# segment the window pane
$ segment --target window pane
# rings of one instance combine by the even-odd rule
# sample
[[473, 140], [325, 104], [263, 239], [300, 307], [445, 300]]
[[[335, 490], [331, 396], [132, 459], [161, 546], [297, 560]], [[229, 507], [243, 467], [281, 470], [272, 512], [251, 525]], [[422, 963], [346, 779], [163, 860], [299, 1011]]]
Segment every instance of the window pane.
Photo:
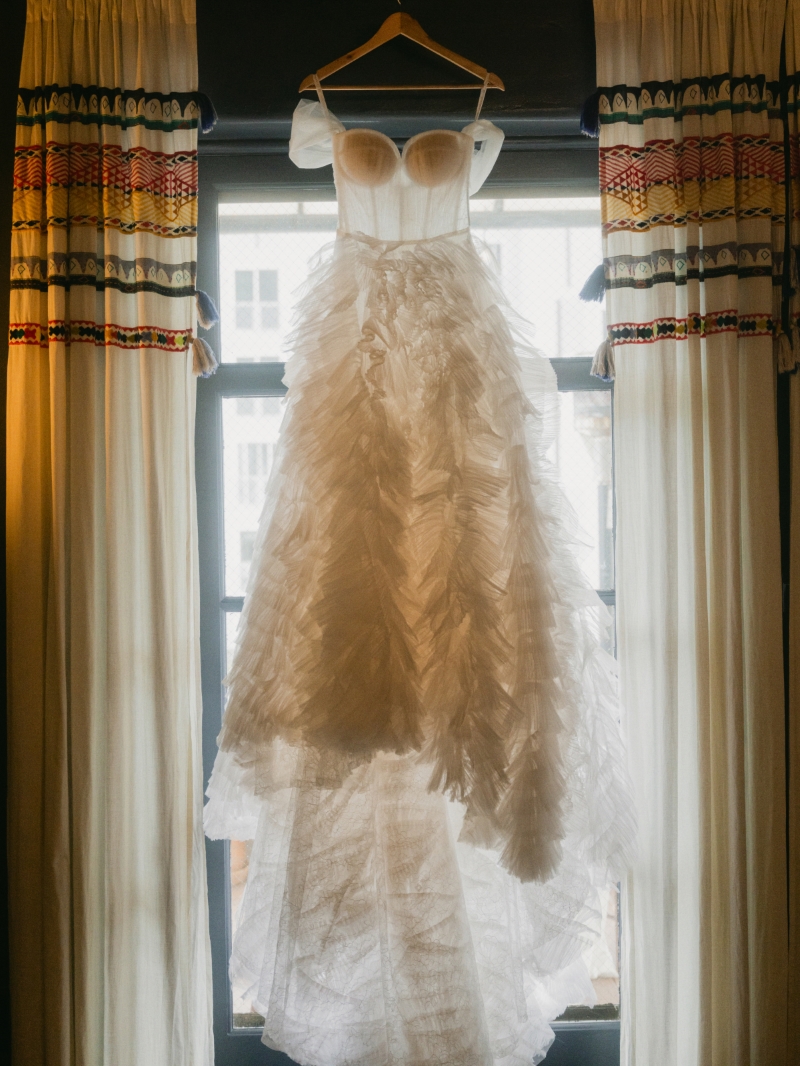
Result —
[[278, 274], [277, 270], [263, 270], [259, 272], [259, 299], [262, 301], [277, 301], [277, 284]]
[[237, 270], [235, 273], [235, 295], [237, 301], [248, 302], [253, 301], [253, 276], [251, 271], [245, 271]]
[[594, 1018], [611, 1020], [619, 1017], [619, 912], [617, 888], [613, 887], [599, 891], [597, 905], [602, 915], [602, 937], [588, 949], [584, 950], [583, 957], [591, 978], [596, 997], [595, 1007], [573, 1006], [568, 1008], [560, 1019], [575, 1021]]
[[[231, 926], [230, 936], [232, 940], [237, 928], [239, 911], [247, 880], [252, 841], [231, 840], [229, 844]], [[264, 1018], [256, 1012], [250, 1002], [234, 984], [231, 988], [233, 1029], [263, 1028]]]
[[229, 596], [243, 596], [252, 555], [253, 538], [258, 527], [283, 409], [281, 397], [222, 398], [224, 499], [225, 594]]
[[235, 314], [236, 330], [251, 330], [253, 327], [253, 310], [252, 305], [246, 304], [237, 304]]
[[602, 261], [599, 198], [584, 198], [539, 198], [471, 201], [471, 224], [474, 237], [489, 246], [501, 274], [504, 292], [512, 307], [535, 326], [534, 342], [547, 357], [592, 357], [606, 334], [603, 304], [581, 302], [578, 295], [589, 275]]
[[589, 957], [589, 970], [597, 997], [598, 1006], [610, 1005], [618, 1008], [620, 999], [619, 992], [619, 917], [618, 892], [616, 888], [610, 888], [601, 892], [601, 905], [604, 917], [603, 924], [603, 939], [593, 947]]
[[608, 628], [601, 642], [605, 651], [613, 657], [616, 657], [616, 631], [615, 606], [611, 605], [608, 607], [609, 615], [609, 623]]
[[[231, 941], [237, 929], [241, 904], [247, 880], [252, 841], [231, 840], [228, 847], [229, 863], [228, 872], [230, 887], [230, 909], [227, 918], [230, 924], [230, 935]], [[253, 1011], [252, 1004], [239, 993], [235, 988], [231, 988], [232, 1002], [233, 1028], [263, 1027], [264, 1019]], [[225, 673], [230, 665], [235, 647], [235, 637], [240, 617], [239, 612], [230, 612], [225, 615], [226, 635], [226, 654]]]
[[[536, 343], [547, 357], [592, 356], [606, 335], [603, 305], [581, 302], [577, 295], [590, 274], [602, 262], [599, 197], [477, 200], [471, 200], [472, 231], [479, 245], [488, 245], [483, 257], [494, 260], [512, 308], [534, 324]], [[284, 203], [221, 203], [220, 208], [220, 293], [223, 361], [269, 361], [282, 359], [299, 286], [306, 280], [310, 259], [333, 239], [337, 225], [335, 202], [304, 203], [293, 201]], [[275, 305], [254, 321], [233, 311], [236, 301], [247, 302], [255, 298], [254, 272], [258, 273], [258, 300]]]
[[[298, 289], [307, 278], [311, 259], [334, 238], [337, 224], [335, 202], [314, 203], [288, 202], [221, 203], [219, 209], [219, 232], [221, 339], [221, 357], [224, 362], [280, 361], [285, 357], [284, 342], [290, 330]], [[236, 301], [255, 300], [254, 276], [257, 272], [258, 307], [254, 318], [240, 317]], [[240, 295], [240, 277], [249, 279], [249, 296]]]
[[240, 556], [243, 563], [252, 561], [254, 547], [257, 531], [240, 532]]
[[236, 634], [239, 622], [241, 616], [239, 612], [226, 612], [225, 616], [226, 634], [226, 660], [224, 665], [223, 676], [227, 674], [228, 669], [231, 665], [235, 648], [235, 642]]
[[609, 590], [614, 588], [613, 490], [612, 473], [611, 392], [607, 390], [560, 392], [560, 420], [558, 436], [550, 456], [556, 464], [561, 484], [577, 518], [582, 541], [578, 545], [578, 555], [584, 572], [595, 589]]

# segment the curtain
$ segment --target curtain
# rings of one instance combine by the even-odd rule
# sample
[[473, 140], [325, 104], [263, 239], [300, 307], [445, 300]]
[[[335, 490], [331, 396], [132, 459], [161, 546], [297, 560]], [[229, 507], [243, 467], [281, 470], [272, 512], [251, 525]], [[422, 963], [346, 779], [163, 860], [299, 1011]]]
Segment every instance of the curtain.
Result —
[[[789, 1062], [800, 1062], [800, 954], [800, 374], [796, 373], [790, 379], [789, 425], [789, 639], [788, 764], [789, 772], [788, 809], [789, 815], [789, 1002], [792, 1006], [789, 1017]], [[784, 325], [791, 339], [795, 362], [800, 362], [800, 287], [797, 275], [800, 258], [800, 0], [790, 0], [787, 4], [785, 38], [787, 143], [788, 159], [789, 252], [791, 270], [786, 271]]]
[[800, 376], [794, 374], [790, 386], [790, 507], [789, 618], [789, 682], [788, 733], [789, 749], [787, 762], [789, 769], [788, 807], [789, 817], [789, 927], [790, 931], [788, 973], [789, 978], [788, 999], [790, 1005], [787, 1061], [793, 1063], [800, 1062], [800, 1010], [796, 1009], [800, 1001]]
[[196, 526], [193, 493], [194, 384], [191, 352], [195, 269], [197, 96], [194, 0], [29, 0], [18, 112], [12, 251], [12, 292], [8, 394], [8, 576], [10, 708], [10, 933], [15, 1066], [209, 1066], [213, 1059], [202, 807]]
[[779, 316], [784, 224], [783, 143], [777, 85], [785, 3], [773, 0], [595, 0], [599, 94], [601, 187], [608, 324], [616, 362], [615, 413], [618, 534], [618, 638], [622, 695], [640, 827], [640, 855], [624, 887], [623, 1061], [633, 1066], [784, 1066], [788, 1064], [785, 743], [775, 366], [774, 348], [782, 349]]

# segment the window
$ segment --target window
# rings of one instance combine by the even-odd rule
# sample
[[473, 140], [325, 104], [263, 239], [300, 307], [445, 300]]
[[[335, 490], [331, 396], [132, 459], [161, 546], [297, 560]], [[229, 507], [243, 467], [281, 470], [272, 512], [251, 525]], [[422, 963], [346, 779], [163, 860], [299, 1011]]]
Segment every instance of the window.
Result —
[[243, 502], [251, 504], [256, 504], [263, 495], [271, 464], [272, 442], [258, 441], [238, 444], [239, 465], [237, 482], [239, 499]]
[[261, 326], [262, 330], [278, 329], [279, 320], [278, 315], [278, 270], [261, 270], [258, 275], [259, 279], [259, 293]]
[[[198, 387], [198, 504], [200, 521], [206, 777], [210, 771], [225, 698], [222, 682], [231, 654], [282, 412], [283, 347], [289, 335], [296, 292], [306, 278], [309, 260], [335, 237], [336, 203], [299, 197], [266, 200], [257, 192], [220, 200], [217, 215], [220, 313], [219, 372]], [[612, 612], [614, 608], [614, 529], [611, 388], [588, 375], [592, 355], [605, 332], [602, 306], [579, 301], [579, 289], [601, 258], [598, 197], [507, 197], [472, 201], [472, 228], [485, 256], [502, 270], [504, 288], [512, 306], [535, 325], [534, 343], [554, 362], [560, 394], [560, 425], [550, 453], [584, 534], [580, 551], [583, 570]], [[269, 1053], [258, 1041], [259, 1019], [249, 1002], [227, 984], [227, 961], [247, 872], [249, 842], [208, 842], [218, 1063], [269, 1062]], [[597, 1008], [570, 1008], [560, 1023], [546, 1064], [585, 1062], [590, 1066], [618, 1062], [618, 904], [616, 891], [603, 898], [606, 936], [587, 959], [598, 999]]]
[[[278, 269], [264, 269], [259, 271], [245, 270], [233, 270], [234, 309], [233, 320], [235, 332], [257, 330], [261, 332], [277, 330], [279, 326], [278, 287]], [[243, 359], [251, 359], [255, 356], [242, 355]]]
[[242, 531], [240, 534], [240, 556], [242, 563], [249, 563], [252, 561], [256, 535], [257, 531]]
[[253, 329], [253, 276], [252, 271], [242, 271], [238, 270], [234, 272], [235, 286], [235, 321], [237, 330]]

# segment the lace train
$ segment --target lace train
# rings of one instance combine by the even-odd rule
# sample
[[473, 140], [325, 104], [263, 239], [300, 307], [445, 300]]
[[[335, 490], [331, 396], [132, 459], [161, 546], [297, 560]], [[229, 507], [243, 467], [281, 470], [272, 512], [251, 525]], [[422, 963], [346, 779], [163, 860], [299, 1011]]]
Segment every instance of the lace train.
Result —
[[[260, 802], [246, 892], [242, 902], [231, 965], [234, 987], [265, 1017], [264, 1043], [284, 1051], [301, 1065], [381, 1066], [431, 1063], [446, 1066], [522, 1066], [542, 1058], [553, 1037], [548, 1022], [572, 1002], [593, 1002], [593, 990], [580, 954], [599, 934], [601, 918], [591, 872], [581, 858], [566, 848], [557, 874], [545, 884], [523, 884], [500, 868], [495, 854], [458, 842], [462, 808], [426, 788], [426, 772], [413, 758], [382, 755], [356, 769], [339, 788], [301, 787], [279, 789]], [[287, 748], [280, 752], [281, 763], [313, 761], [313, 754]]]

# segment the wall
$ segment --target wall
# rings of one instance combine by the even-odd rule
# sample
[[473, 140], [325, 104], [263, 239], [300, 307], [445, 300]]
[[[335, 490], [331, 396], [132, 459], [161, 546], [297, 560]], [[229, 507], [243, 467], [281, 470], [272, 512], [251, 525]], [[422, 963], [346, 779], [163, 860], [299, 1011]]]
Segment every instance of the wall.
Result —
[[[394, 0], [298, 0], [294, 3], [238, 0], [236, 4], [223, 4], [218, 0], [197, 0], [199, 57], [201, 89], [212, 97], [223, 125], [266, 120], [288, 121], [297, 100], [297, 86], [305, 76], [367, 40], [389, 14], [402, 10], [416, 18], [432, 38], [502, 77], [507, 91], [490, 93], [487, 105], [492, 115], [509, 120], [556, 117], [572, 120], [574, 133], [581, 104], [594, 88], [594, 40], [592, 0], [442, 0], [405, 0], [401, 6]], [[403, 78], [411, 74], [463, 81], [470, 77], [401, 38], [335, 76], [339, 81]], [[428, 94], [370, 93], [367, 99], [348, 93], [342, 114], [398, 111], [425, 113], [433, 102]], [[453, 109], [466, 113], [475, 104], [472, 93], [448, 93], [435, 96], [437, 111]]]
[[[592, 0], [561, 0], [556, 4], [533, 0], [404, 0], [402, 10], [412, 14], [434, 39], [502, 77], [506, 92], [489, 91], [483, 113], [497, 122], [507, 135], [504, 150], [493, 174], [493, 183], [510, 188], [530, 183], [532, 175], [539, 184], [585, 192], [597, 186], [597, 143], [579, 134], [580, 107], [594, 88], [594, 36]], [[212, 98], [220, 119], [212, 134], [200, 138], [201, 179], [223, 184], [222, 169], [229, 173], [231, 156], [236, 156], [242, 184], [275, 183], [296, 184], [331, 183], [330, 171], [297, 172], [286, 155], [292, 113], [297, 102], [299, 84], [307, 75], [365, 42], [388, 15], [401, 9], [394, 0], [306, 0], [293, 4], [241, 0], [227, 8], [216, 0], [197, 0], [200, 88]], [[400, 140], [431, 126], [460, 128], [473, 117], [478, 92], [331, 92], [327, 100], [342, 120], [375, 127]], [[330, 82], [361, 84], [470, 81], [470, 76], [402, 37], [395, 39], [331, 78]], [[220, 168], [209, 161], [212, 156], [224, 157], [229, 166]], [[268, 164], [254, 157], [273, 156]]]

